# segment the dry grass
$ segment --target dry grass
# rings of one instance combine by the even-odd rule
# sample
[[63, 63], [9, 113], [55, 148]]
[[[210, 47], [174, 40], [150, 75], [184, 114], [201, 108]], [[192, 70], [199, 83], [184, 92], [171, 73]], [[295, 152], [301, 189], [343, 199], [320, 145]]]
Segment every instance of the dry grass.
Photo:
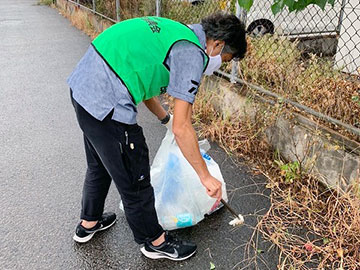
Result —
[[53, 0], [39, 0], [37, 4], [40, 5], [54, 6], [53, 5]]
[[[129, 19], [131, 18], [143, 16], [152, 15], [155, 13], [155, 4], [156, 0], [149, 0], [145, 1], [141, 0], [120, 0], [120, 16], [121, 20]], [[96, 11], [106, 16], [115, 20], [117, 16], [116, 11], [116, 0], [96, 0], [95, 3]], [[92, 4], [92, 0], [80, 0], [79, 3], [90, 8], [93, 8]]]
[[257, 229], [262, 232], [265, 237], [270, 240], [281, 250], [280, 269], [335, 269], [340, 270], [349, 269], [353, 270], [360, 269], [360, 199], [353, 191], [341, 195], [320, 185], [318, 181], [310, 176], [303, 176], [290, 185], [284, 183], [284, 179], [272, 175], [269, 179], [269, 186], [272, 190], [270, 209], [258, 224]]
[[[70, 14], [68, 11], [63, 9], [59, 7], [59, 9], [60, 13], [70, 21], [72, 25], [79, 29], [89, 36], [92, 40], [93, 39], [98, 35], [100, 34], [95, 28], [91, 21], [90, 16], [93, 16], [92, 15], [78, 7], [74, 7], [75, 11]], [[108, 22], [108, 26], [112, 25]]]
[[[135, 17], [151, 15], [155, 14], [155, 0], [146, 1], [138, 0], [124, 0], [120, 2], [120, 16], [121, 20], [123, 20]], [[80, 8], [81, 7], [74, 6], [75, 10], [70, 16], [67, 11], [60, 8], [60, 12], [64, 17], [68, 18], [73, 25], [84, 32], [88, 35], [93, 39], [100, 34], [95, 28], [92, 22], [92, 17], [96, 16], [94, 15]], [[115, 20], [116, 18], [116, 6], [114, 0], [96, 0], [96, 11], [106, 16]], [[89, 8], [92, 8], [92, 0], [81, 0], [79, 3]], [[103, 28], [105, 29], [113, 24], [109, 21], [106, 20], [102, 20], [103, 24]], [[47, 0], [41, 0], [44, 1], [49, 1]]]
[[199, 23], [202, 18], [215, 12], [221, 10], [228, 10], [233, 9], [234, 11], [235, 5], [235, 1], [231, 1], [207, 0], [202, 3], [203, 4], [194, 5], [189, 2], [181, 0], [162, 0], [162, 9], [161, 13], [162, 16], [188, 24], [195, 23]]
[[[282, 96], [298, 102], [324, 114], [332, 117], [359, 128], [360, 126], [360, 80], [350, 80], [348, 76], [333, 68], [333, 64], [330, 60], [325, 60], [313, 55], [306, 59], [303, 58], [301, 52], [297, 48], [297, 44], [286, 39], [274, 36], [266, 36], [262, 38], [249, 39], [249, 49], [246, 58], [240, 63], [239, 70], [240, 76], [245, 80], [263, 87], [279, 94]], [[352, 135], [336, 126], [323, 122], [327, 126], [344, 134], [354, 139], [360, 140], [360, 138]]]

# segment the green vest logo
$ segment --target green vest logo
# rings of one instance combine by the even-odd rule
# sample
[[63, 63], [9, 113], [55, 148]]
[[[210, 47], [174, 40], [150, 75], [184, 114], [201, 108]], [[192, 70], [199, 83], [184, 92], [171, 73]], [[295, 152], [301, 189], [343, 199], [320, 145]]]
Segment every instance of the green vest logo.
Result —
[[148, 17], [145, 17], [141, 19], [144, 20], [148, 24], [150, 28], [153, 33], [160, 33], [161, 28], [158, 26], [158, 22], [155, 21], [155, 17], [154, 19]]

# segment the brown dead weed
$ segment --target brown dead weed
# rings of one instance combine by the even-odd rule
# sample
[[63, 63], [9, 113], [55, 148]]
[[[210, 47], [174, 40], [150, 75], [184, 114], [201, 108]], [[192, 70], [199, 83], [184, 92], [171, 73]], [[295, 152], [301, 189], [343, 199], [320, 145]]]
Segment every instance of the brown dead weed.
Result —
[[[247, 54], [244, 60], [240, 62], [239, 69], [240, 76], [245, 80], [269, 90], [278, 94], [285, 98], [298, 102], [326, 115], [334, 118], [358, 128], [360, 128], [360, 80], [351, 78], [334, 67], [332, 61], [321, 58], [315, 55], [311, 55], [307, 58], [304, 58], [301, 51], [297, 47], [297, 42], [291, 42], [287, 39], [283, 37], [273, 36], [267, 36], [260, 38], [249, 38], [248, 41], [249, 46]], [[336, 126], [326, 122], [321, 122], [325, 125], [353, 139], [360, 140], [359, 138], [344, 130]]]

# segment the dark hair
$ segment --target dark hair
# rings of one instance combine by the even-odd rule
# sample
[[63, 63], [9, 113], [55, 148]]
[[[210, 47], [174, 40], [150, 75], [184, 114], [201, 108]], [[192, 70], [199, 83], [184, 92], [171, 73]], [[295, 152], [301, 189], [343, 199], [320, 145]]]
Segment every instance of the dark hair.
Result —
[[245, 56], [247, 45], [245, 34], [245, 26], [235, 15], [222, 12], [218, 12], [202, 19], [201, 24], [206, 35], [206, 37], [215, 40], [220, 40], [225, 42], [224, 53], [232, 53], [234, 58], [242, 58]]

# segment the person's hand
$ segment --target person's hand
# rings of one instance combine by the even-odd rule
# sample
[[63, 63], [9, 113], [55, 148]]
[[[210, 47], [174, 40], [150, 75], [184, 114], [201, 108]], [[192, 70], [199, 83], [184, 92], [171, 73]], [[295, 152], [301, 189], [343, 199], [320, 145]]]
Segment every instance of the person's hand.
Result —
[[216, 201], [220, 201], [222, 197], [222, 183], [214, 177], [210, 175], [208, 175], [208, 176], [200, 180], [206, 189], [207, 193], [210, 197], [215, 198], [218, 200]]

